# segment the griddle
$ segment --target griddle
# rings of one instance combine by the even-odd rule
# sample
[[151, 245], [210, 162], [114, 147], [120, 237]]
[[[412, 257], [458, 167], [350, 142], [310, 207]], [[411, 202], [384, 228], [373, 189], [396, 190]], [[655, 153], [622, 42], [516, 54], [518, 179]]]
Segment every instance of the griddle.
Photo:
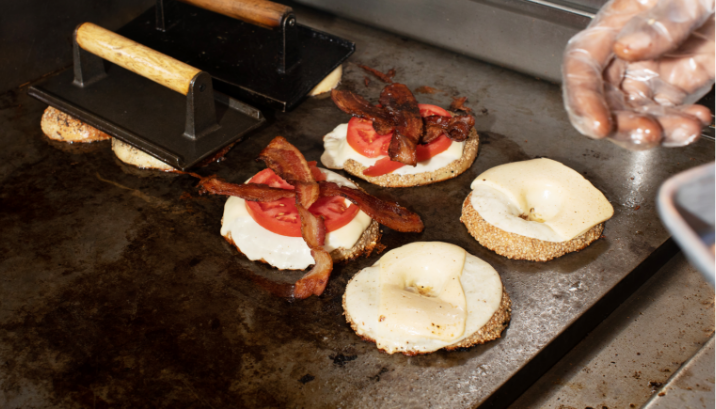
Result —
[[[198, 196], [191, 177], [152, 173], [130, 174], [117, 165], [106, 143], [92, 152], [59, 150], [45, 142], [38, 126], [44, 105], [16, 91], [0, 97], [1, 150], [0, 155], [0, 256], [0, 400], [6, 406], [100, 407], [375, 408], [453, 408], [504, 407], [677, 251], [656, 213], [655, 200], [658, 187], [668, 176], [714, 159], [714, 143], [705, 139], [685, 148], [630, 152], [609, 143], [587, 139], [573, 130], [563, 110], [560, 89], [554, 85], [350, 22], [296, 7], [303, 22], [354, 40], [359, 50], [346, 64], [343, 85], [375, 101], [383, 85], [373, 80], [367, 88], [358, 62], [382, 70], [396, 67], [396, 80], [415, 90], [425, 85], [440, 90], [432, 94], [415, 94], [420, 102], [447, 106], [455, 96], [467, 96], [481, 138], [478, 159], [466, 173], [449, 181], [419, 188], [385, 189], [359, 181], [360, 186], [378, 197], [397, 200], [420, 214], [427, 225], [423, 234], [400, 234], [384, 228], [382, 242], [389, 249], [417, 240], [440, 240], [457, 244], [496, 267], [513, 301], [513, 320], [501, 339], [472, 349], [411, 357], [387, 355], [357, 337], [343, 320], [341, 302], [346, 283], [360, 269], [375, 263], [379, 254], [337, 266], [323, 296], [293, 303], [271, 295], [270, 281], [294, 282], [302, 273], [281, 272], [247, 260], [219, 236], [224, 198]], [[540, 156], [559, 160], [584, 175], [604, 192], [615, 208], [614, 218], [606, 223], [604, 237], [582, 251], [545, 263], [511, 261], [488, 251], [471, 238], [457, 218], [472, 179], [492, 166]], [[253, 160], [273, 137], [283, 134], [313, 161], [322, 154], [322, 136], [350, 118], [326, 99], [311, 99], [289, 113], [277, 113], [275, 122], [242, 143], [242, 149], [230, 151], [225, 161], [202, 171], [240, 183], [264, 167]]]

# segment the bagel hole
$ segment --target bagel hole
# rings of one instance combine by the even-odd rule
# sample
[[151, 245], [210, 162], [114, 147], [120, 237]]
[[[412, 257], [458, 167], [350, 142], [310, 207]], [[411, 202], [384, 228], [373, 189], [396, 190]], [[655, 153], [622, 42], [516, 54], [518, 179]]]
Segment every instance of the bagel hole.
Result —
[[546, 221], [540, 217], [535, 213], [535, 209], [534, 208], [530, 208], [529, 212], [525, 214], [525, 213], [519, 215], [520, 218], [527, 221], [532, 221], [540, 223], [544, 223]]
[[434, 287], [430, 286], [420, 285], [416, 283], [410, 283], [405, 286], [405, 290], [410, 292], [419, 294], [423, 296], [433, 298], [437, 297], [437, 294], [433, 294]]

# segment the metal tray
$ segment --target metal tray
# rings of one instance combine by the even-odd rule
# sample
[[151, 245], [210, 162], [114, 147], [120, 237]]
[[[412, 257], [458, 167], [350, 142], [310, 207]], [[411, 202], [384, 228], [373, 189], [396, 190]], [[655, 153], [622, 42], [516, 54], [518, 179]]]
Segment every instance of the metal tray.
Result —
[[[442, 91], [416, 95], [421, 102], [448, 106], [454, 96], [467, 96], [481, 139], [478, 160], [465, 174], [446, 182], [420, 188], [384, 189], [358, 182], [370, 193], [399, 201], [421, 214], [427, 226], [423, 234], [399, 234], [384, 228], [383, 242], [388, 249], [417, 240], [442, 240], [459, 245], [496, 267], [513, 301], [513, 320], [500, 340], [466, 350], [411, 357], [381, 353], [355, 335], [342, 317], [341, 299], [347, 281], [354, 273], [378, 260], [379, 254], [337, 266], [323, 296], [290, 304], [265, 290], [266, 279], [295, 280], [302, 274], [279, 272], [245, 259], [218, 235], [224, 198], [196, 195], [195, 180], [188, 176], [140, 172], [117, 164], [107, 144], [87, 146], [49, 144], [38, 127], [43, 106], [18, 91], [0, 96], [0, 226], [0, 407], [175, 407], [460, 408], [505, 406], [593, 327], [677, 250], [656, 215], [655, 197], [660, 183], [671, 175], [714, 159], [714, 142], [702, 140], [687, 148], [631, 152], [580, 136], [569, 124], [556, 86], [442, 50], [295, 6], [301, 22], [356, 42], [358, 50], [346, 65], [343, 86], [375, 100], [383, 84], [373, 79], [367, 88], [358, 62], [383, 70], [395, 67], [396, 79], [414, 90], [425, 85]], [[556, 159], [579, 171], [602, 190], [615, 207], [615, 217], [606, 224], [605, 237], [586, 249], [547, 263], [509, 261], [483, 248], [471, 238], [457, 218], [473, 177], [495, 165], [540, 156]], [[313, 161], [322, 154], [321, 136], [349, 118], [326, 99], [309, 99], [291, 113], [276, 113], [270, 125], [238, 144], [224, 161], [200, 170], [233, 181], [243, 181], [264, 167], [253, 159], [275, 135], [284, 135]]]
[[713, 246], [715, 241], [714, 232], [714, 215], [716, 211], [715, 198], [715, 171], [714, 162], [694, 168], [669, 178], [660, 189], [658, 197], [658, 208], [661, 219], [691, 262], [705, 277], [713, 287], [715, 270]]

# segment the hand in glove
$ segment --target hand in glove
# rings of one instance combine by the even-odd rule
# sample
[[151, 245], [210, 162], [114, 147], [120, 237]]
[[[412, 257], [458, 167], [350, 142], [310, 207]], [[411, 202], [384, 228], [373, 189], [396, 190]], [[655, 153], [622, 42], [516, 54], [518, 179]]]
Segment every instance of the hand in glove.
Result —
[[714, 0], [612, 0], [603, 7], [589, 26], [570, 40], [565, 51], [562, 70], [564, 102], [572, 124], [582, 133], [596, 139], [607, 138], [630, 149], [646, 149], [656, 146], [684, 146], [698, 139], [702, 126], [712, 122], [709, 108], [693, 104], [712, 88], [714, 81]]

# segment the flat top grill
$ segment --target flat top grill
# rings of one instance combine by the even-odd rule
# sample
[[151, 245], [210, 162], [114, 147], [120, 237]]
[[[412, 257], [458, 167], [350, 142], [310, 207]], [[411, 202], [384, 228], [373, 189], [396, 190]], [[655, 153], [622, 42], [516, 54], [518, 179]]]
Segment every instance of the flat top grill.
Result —
[[[395, 67], [397, 80], [413, 90], [426, 85], [441, 91], [431, 94], [415, 94], [420, 102], [448, 106], [454, 96], [467, 96], [480, 134], [480, 151], [473, 167], [452, 181], [420, 188], [386, 189], [359, 182], [371, 194], [398, 201], [421, 215], [427, 227], [422, 234], [399, 234], [384, 228], [383, 243], [390, 249], [412, 241], [442, 240], [459, 245], [497, 268], [513, 301], [513, 319], [500, 340], [466, 350], [410, 357], [380, 353], [373, 345], [360, 340], [343, 320], [341, 301], [346, 282], [359, 270], [376, 262], [380, 254], [336, 266], [324, 295], [292, 304], [269, 294], [266, 282], [296, 280], [302, 273], [277, 271], [247, 260], [219, 236], [224, 198], [196, 196], [195, 180], [187, 176], [143, 172], [118, 164], [107, 144], [72, 146], [51, 144], [40, 135], [39, 123], [43, 105], [20, 92], [5, 93], [0, 101], [0, 182], [0, 279], [0, 389], [11, 402], [38, 402], [47, 406], [198, 407], [398, 407], [471, 408], [485, 402], [491, 396], [496, 407], [510, 401], [505, 388], [512, 386], [512, 397], [565, 352], [676, 251], [658, 219], [654, 201], [659, 184], [670, 175], [714, 159], [714, 142], [702, 140], [687, 148], [629, 152], [606, 142], [592, 141], [576, 133], [567, 120], [558, 86], [329, 16], [301, 9], [296, 11], [304, 23], [357, 42], [357, 50], [346, 65], [343, 86], [375, 100], [384, 85], [373, 79], [367, 88], [358, 62], [383, 70]], [[580, 172], [602, 190], [615, 207], [615, 217], [606, 224], [605, 237], [584, 250], [547, 263], [511, 261], [480, 247], [458, 220], [472, 178], [495, 165], [542, 156], [558, 160]], [[291, 113], [277, 113], [271, 125], [236, 146], [224, 161], [201, 170], [240, 183], [264, 167], [253, 160], [274, 136], [284, 135], [312, 160], [320, 159], [323, 135], [349, 119], [326, 98], [308, 100]]]

